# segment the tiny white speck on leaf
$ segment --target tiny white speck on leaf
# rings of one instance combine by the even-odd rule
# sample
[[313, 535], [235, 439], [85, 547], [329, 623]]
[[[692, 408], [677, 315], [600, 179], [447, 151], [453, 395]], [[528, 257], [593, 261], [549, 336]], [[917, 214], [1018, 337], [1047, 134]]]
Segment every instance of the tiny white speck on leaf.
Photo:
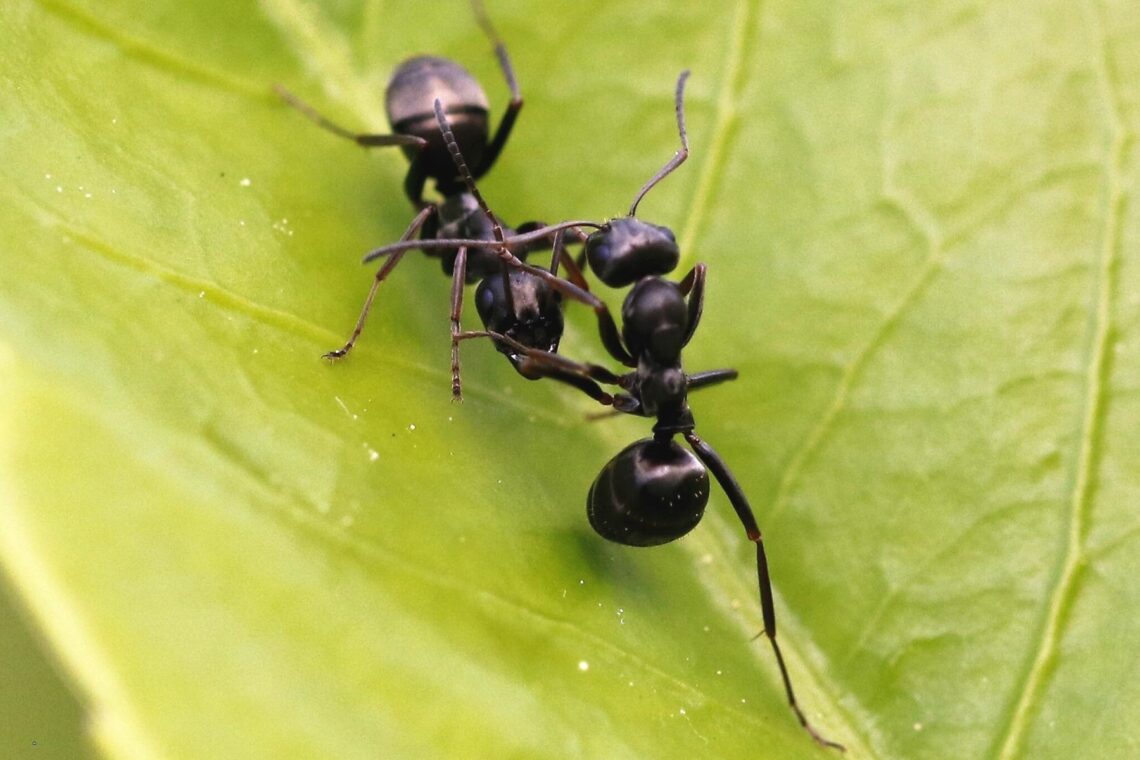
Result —
[[246, 177], [246, 178], [241, 179], [239, 184], [243, 187], [247, 187], [251, 186], [252, 182], [250, 178]]
[[589, 663], [585, 660], [581, 660], [578, 664], [578, 669], [583, 672], [588, 671], [589, 667]]

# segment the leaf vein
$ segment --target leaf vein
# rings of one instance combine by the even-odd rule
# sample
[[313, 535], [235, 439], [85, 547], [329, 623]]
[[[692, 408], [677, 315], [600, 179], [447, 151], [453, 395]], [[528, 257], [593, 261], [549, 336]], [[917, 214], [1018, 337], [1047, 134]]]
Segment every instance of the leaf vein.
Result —
[[760, 24], [760, 0], [740, 0], [736, 6], [732, 23], [733, 35], [726, 58], [724, 83], [718, 97], [708, 157], [703, 164], [679, 240], [680, 249], [686, 260], [692, 260], [692, 250], [710, 209], [716, 184], [723, 176], [729, 148], [739, 116], [738, 104], [745, 84], [746, 59], [750, 53], [758, 49], [759, 44], [749, 44], [749, 32]]
[[256, 99], [268, 99], [272, 96], [268, 85], [254, 84], [240, 78], [229, 76], [226, 72], [208, 67], [172, 54], [146, 40], [132, 36], [99, 18], [61, 0], [34, 0], [43, 8], [74, 27], [94, 37], [105, 41], [119, 49], [125, 56], [142, 62], [158, 69]]
[[1131, 135], [1123, 124], [1119, 79], [1113, 68], [1102, 10], [1091, 12], [1101, 40], [1099, 70], [1104, 99], [1108, 106], [1112, 136], [1106, 160], [1105, 191], [1105, 219], [1098, 267], [1094, 282], [1096, 293], [1095, 310], [1091, 316], [1092, 334], [1086, 373], [1086, 395], [1078, 447], [1078, 458], [1071, 496], [1063, 562], [1052, 589], [1034, 657], [1026, 673], [1011, 716], [999, 741], [999, 757], [1005, 760], [1019, 755], [1030, 727], [1031, 713], [1046, 688], [1046, 682], [1056, 658], [1068, 609], [1074, 602], [1080, 574], [1086, 561], [1084, 543], [1091, 507], [1092, 484], [1099, 459], [1098, 445], [1102, 432], [1108, 368], [1108, 348], [1112, 334], [1111, 322], [1112, 300], [1115, 289], [1114, 273], [1121, 243], [1121, 228], [1126, 198], [1122, 185], [1122, 167]]

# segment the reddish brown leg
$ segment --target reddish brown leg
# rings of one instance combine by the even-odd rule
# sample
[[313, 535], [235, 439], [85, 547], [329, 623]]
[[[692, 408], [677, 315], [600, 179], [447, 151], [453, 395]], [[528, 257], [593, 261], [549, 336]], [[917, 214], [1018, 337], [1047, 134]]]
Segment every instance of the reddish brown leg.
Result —
[[[400, 251], [389, 258], [377, 272], [369, 292], [351, 335], [347, 342], [340, 348], [328, 352], [323, 355], [325, 359], [334, 360], [342, 358], [350, 352], [362, 331], [380, 285], [401, 260], [406, 251]], [[419, 212], [401, 237], [401, 241], [412, 239], [428, 218], [436, 209], [435, 205], [426, 207]]]
[[467, 247], [460, 247], [455, 258], [452, 278], [451, 299], [451, 353], [452, 395], [453, 401], [462, 402], [459, 349], [461, 330], [460, 318], [462, 310], [466, 271]]

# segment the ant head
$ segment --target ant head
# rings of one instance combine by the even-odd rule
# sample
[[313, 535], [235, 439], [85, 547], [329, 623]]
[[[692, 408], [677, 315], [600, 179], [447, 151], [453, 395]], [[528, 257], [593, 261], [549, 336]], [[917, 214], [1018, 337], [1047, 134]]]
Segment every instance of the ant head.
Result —
[[652, 546], [669, 542], [686, 534], [699, 523], [709, 498], [710, 486], [707, 469], [695, 456], [672, 440], [660, 441], [651, 438], [638, 441], [625, 448], [604, 467], [592, 486], [587, 499], [587, 514], [592, 527], [604, 538], [621, 544], [633, 546]]
[[586, 256], [591, 269], [599, 279], [609, 287], [623, 287], [633, 283], [645, 276], [667, 274], [678, 265], [680, 254], [673, 232], [668, 228], [648, 223], [631, 216], [613, 220], [588, 236], [585, 245]]
[[[476, 307], [482, 321], [487, 330], [508, 336], [524, 346], [542, 351], [556, 352], [564, 327], [560, 295], [541, 279], [523, 270], [512, 270], [507, 278], [491, 275], [482, 281], [476, 291]], [[496, 341], [496, 346], [526, 378], [535, 379], [539, 376], [523, 372], [520, 365], [524, 358], [515, 347]], [[509, 298], [506, 290], [508, 280], [511, 292]]]
[[686, 160], [689, 152], [684, 120], [683, 101], [684, 85], [690, 73], [686, 70], [680, 74], [676, 88], [676, 114], [681, 147], [669, 161], [643, 186], [635, 197], [627, 217], [611, 221], [589, 236], [585, 248], [590, 268], [609, 287], [623, 287], [647, 276], [665, 274], [673, 270], [679, 261], [680, 253], [673, 233], [668, 228], [640, 221], [635, 217], [638, 204], [653, 187]]

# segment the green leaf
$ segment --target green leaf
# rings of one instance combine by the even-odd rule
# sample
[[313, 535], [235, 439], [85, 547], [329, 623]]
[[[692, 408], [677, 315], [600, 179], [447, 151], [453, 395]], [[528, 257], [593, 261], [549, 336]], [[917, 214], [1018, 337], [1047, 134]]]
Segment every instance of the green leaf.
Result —
[[[356, 353], [336, 366], [318, 358], [345, 338], [372, 277], [358, 256], [398, 237], [410, 218], [399, 151], [363, 151], [312, 126], [269, 91], [280, 81], [346, 125], [384, 130], [380, 93], [395, 64], [412, 53], [435, 52], [465, 63], [501, 109], [507, 89], [465, 3], [200, 3], [16, 0], [1, 5], [0, 225], [6, 236], [0, 291], [0, 564], [85, 705], [94, 743], [108, 757], [823, 757], [789, 713], [760, 623], [750, 548], [719, 489], [702, 526], [676, 545], [637, 551], [598, 539], [584, 520], [584, 494], [603, 463], [650, 427], [644, 419], [585, 421], [589, 400], [557, 383], [524, 383], [487, 344], [463, 347], [466, 404], [449, 403], [446, 279], [424, 256], [409, 256], [386, 284]], [[1137, 753], [1135, 652], [1140, 650], [1136, 497], [1140, 489], [1136, 139], [1140, 92], [1140, 10], [1128, 3], [660, 3], [534, 4], [492, 0], [488, 9], [510, 49], [527, 103], [509, 147], [481, 189], [506, 220], [603, 218], [623, 212], [638, 187], [677, 149], [671, 97], [676, 74], [686, 67], [691, 160], [650, 194], [639, 215], [677, 229], [686, 260], [710, 266], [705, 318], [685, 357], [688, 370], [736, 365], [741, 379], [693, 397], [699, 433], [722, 453], [754, 504], [770, 554], [782, 643], [805, 712], [855, 758], [1130, 757]], [[565, 354], [605, 362], [590, 315], [571, 305]], [[33, 736], [17, 735], [0, 752], [25, 754]], [[43, 716], [45, 736], [67, 718]]]

